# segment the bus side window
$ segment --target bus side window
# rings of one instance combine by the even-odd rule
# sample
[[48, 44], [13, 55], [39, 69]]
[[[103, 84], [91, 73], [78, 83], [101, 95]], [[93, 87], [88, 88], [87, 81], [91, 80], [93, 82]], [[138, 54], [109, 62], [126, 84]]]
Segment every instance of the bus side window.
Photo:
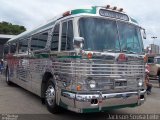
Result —
[[8, 54], [9, 52], [9, 46], [7, 44], [5, 47], [4, 45], [4, 49], [3, 52], [4, 50], [4, 55]]
[[65, 50], [66, 48], [67, 35], [66, 31], [67, 33], [67, 26], [68, 28], [67, 22], [63, 22], [62, 26], [62, 30], [61, 41], [61, 50]]
[[46, 45], [48, 37], [48, 31], [47, 31], [40, 33], [32, 36], [31, 45], [31, 50], [37, 50], [44, 49]]
[[62, 25], [62, 29], [61, 44], [61, 50], [73, 50], [73, 25], [72, 20], [70, 20], [68, 21], [63, 23]]
[[55, 25], [52, 38], [51, 46], [51, 50], [54, 51], [58, 51], [59, 35], [59, 24], [58, 24], [56, 25]]
[[46, 31], [44, 32], [39, 34], [38, 42], [38, 46], [42, 49], [44, 49], [46, 45], [48, 37], [48, 31]]
[[20, 41], [19, 40], [18, 47], [18, 53], [22, 53], [27, 51], [28, 49], [28, 39], [24, 39]]
[[37, 50], [37, 47], [38, 35], [37, 34], [32, 36], [31, 45], [31, 50], [34, 50], [32, 51]]
[[12, 54], [16, 53], [16, 43], [14, 43], [10, 45], [10, 53], [14, 53]]

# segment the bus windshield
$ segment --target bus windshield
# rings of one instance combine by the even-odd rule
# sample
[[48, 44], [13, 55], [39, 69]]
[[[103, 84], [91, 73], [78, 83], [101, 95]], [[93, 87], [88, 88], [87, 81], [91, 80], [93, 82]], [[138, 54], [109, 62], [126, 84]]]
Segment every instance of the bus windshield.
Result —
[[84, 17], [86, 18], [80, 18], [79, 22], [80, 34], [81, 37], [84, 37], [85, 41], [84, 42], [84, 48], [85, 50], [102, 51], [120, 52], [121, 51], [131, 53], [141, 53], [143, 49], [143, 45], [141, 36], [140, 32], [140, 28], [133, 25], [118, 21], [106, 19], [98, 18]]

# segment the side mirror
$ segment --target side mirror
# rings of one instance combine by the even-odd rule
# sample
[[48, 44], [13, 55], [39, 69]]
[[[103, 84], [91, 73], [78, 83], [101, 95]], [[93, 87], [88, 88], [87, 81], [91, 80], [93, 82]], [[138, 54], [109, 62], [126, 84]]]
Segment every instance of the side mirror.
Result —
[[141, 29], [144, 31], [142, 33], [143, 39], [146, 39], [146, 34], [145, 29]]
[[82, 37], [74, 37], [73, 44], [75, 50], [79, 53], [82, 48], [83, 48], [84, 44], [84, 38]]

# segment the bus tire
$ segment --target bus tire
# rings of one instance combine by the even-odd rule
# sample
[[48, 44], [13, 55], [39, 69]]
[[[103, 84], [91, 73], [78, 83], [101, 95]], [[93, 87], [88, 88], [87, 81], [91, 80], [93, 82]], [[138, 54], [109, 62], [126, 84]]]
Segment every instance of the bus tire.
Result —
[[52, 80], [49, 80], [47, 84], [47, 87], [45, 93], [45, 101], [48, 111], [54, 114], [59, 113], [60, 112], [60, 108], [59, 107], [56, 103], [56, 92], [54, 82], [53, 84]]
[[7, 68], [6, 73], [6, 82], [8, 85], [12, 85], [12, 82], [10, 81], [9, 74], [9, 70]]

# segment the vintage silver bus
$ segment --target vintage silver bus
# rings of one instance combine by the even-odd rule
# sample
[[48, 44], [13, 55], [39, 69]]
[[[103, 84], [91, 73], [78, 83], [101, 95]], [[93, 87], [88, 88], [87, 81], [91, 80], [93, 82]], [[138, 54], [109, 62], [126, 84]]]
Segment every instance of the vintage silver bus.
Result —
[[13, 83], [17, 84], [27, 90], [32, 92], [41, 97], [42, 101], [46, 104], [49, 111], [53, 113], [57, 113], [60, 107], [76, 112], [81, 113], [106, 111], [112, 109], [128, 107], [133, 107], [141, 105], [145, 100], [144, 76], [145, 71], [145, 67], [143, 55], [143, 44], [142, 39], [145, 38], [144, 29], [140, 27], [136, 21], [125, 13], [122, 8], [112, 7], [108, 6], [95, 6], [88, 8], [71, 10], [64, 13], [53, 19], [44, 25], [38, 27], [33, 30], [25, 32], [12, 39], [9, 40], [6, 45], [4, 54], [7, 61], [6, 68], [6, 81], [9, 85]]

